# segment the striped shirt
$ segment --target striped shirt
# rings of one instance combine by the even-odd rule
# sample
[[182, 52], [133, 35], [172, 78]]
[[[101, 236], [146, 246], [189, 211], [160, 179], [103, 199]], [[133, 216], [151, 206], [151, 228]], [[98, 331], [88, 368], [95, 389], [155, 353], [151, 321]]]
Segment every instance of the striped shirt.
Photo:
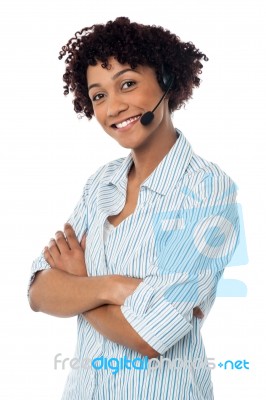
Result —
[[[87, 232], [87, 239], [85, 256], [88, 275], [93, 276], [117, 274], [143, 279], [133, 294], [127, 297], [121, 311], [126, 319], [140, 336], [162, 356], [150, 361], [135, 351], [113, 342], [99, 334], [80, 314], [77, 318], [78, 334], [75, 357], [80, 363], [69, 373], [62, 400], [136, 400], [140, 399], [155, 400], [213, 400], [213, 392], [210, 370], [200, 330], [213, 304], [218, 283], [237, 246], [239, 225], [236, 201], [236, 184], [215, 164], [207, 161], [195, 154], [182, 132], [177, 129], [178, 138], [174, 145], [146, 180], [141, 184], [136, 209], [115, 228], [106, 225], [107, 216], [119, 214], [126, 203], [127, 175], [133, 162], [131, 153], [126, 157], [115, 160], [99, 168], [87, 181], [82, 196], [69, 220], [79, 239]], [[36, 272], [50, 267], [41, 255], [32, 265], [32, 281]], [[205, 315], [203, 321], [193, 316], [194, 306], [199, 306]]]

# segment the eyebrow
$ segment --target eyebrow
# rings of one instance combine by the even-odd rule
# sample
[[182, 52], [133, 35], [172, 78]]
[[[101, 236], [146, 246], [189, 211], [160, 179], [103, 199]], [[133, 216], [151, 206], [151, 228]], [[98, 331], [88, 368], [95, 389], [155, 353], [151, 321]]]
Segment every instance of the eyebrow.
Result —
[[[114, 80], [116, 79], [123, 74], [129, 71], [134, 72], [139, 74], [139, 72], [131, 68], [127, 68], [125, 69], [120, 71], [115, 74], [111, 79]], [[94, 87], [98, 87], [102, 86], [98, 83], [95, 83], [88, 86], [88, 91]]]

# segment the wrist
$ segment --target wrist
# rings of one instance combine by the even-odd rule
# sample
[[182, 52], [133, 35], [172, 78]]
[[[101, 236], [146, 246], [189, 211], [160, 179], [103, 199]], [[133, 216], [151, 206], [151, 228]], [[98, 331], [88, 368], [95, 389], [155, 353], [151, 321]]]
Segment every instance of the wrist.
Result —
[[123, 285], [125, 284], [125, 280], [126, 278], [119, 275], [107, 275], [99, 277], [94, 277], [98, 280], [99, 288], [99, 296], [101, 297], [102, 303], [102, 304], [106, 304], [121, 305], [124, 291]]
[[110, 276], [106, 276], [106, 296], [106, 304], [111, 304], [120, 306], [124, 304], [126, 298], [131, 295], [142, 281], [142, 279], [135, 278], [118, 275], [112, 275]]
[[88, 276], [86, 277], [79, 277], [79, 278], [83, 283], [84, 281], [84, 287], [83, 289], [86, 293], [85, 297], [86, 296], [87, 296], [89, 300], [92, 296], [94, 300], [94, 305], [93, 307], [89, 307], [83, 312], [91, 311], [103, 305], [108, 304], [111, 302], [110, 297], [111, 290], [110, 292], [109, 276]]
[[102, 281], [102, 286], [101, 284], [102, 289], [103, 303], [108, 305], [109, 304], [117, 304], [119, 298], [118, 293], [119, 295], [119, 275], [108, 275], [101, 277]]

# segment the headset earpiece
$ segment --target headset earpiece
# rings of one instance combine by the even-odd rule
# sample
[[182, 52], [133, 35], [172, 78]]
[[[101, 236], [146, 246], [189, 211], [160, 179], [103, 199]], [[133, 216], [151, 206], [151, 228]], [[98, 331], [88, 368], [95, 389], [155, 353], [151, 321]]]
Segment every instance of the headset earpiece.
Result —
[[174, 77], [174, 75], [170, 73], [166, 70], [165, 66], [163, 64], [162, 69], [162, 78], [164, 86], [164, 90], [166, 91], [167, 89], [168, 91], [170, 90], [173, 83]]
[[174, 74], [168, 74], [164, 66], [162, 66], [162, 78], [164, 86], [164, 91], [163, 95], [157, 104], [152, 111], [148, 111], [142, 115], [140, 119], [140, 123], [145, 126], [151, 123], [154, 118], [154, 112], [159, 106], [163, 100], [167, 95], [173, 84], [174, 80]]

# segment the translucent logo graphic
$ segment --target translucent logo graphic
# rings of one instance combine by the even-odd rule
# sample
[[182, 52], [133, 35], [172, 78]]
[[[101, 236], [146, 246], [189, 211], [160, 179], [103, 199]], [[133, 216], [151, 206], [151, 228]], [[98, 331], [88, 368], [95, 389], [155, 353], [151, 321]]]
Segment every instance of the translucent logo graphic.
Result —
[[[226, 202], [226, 197], [231, 195], [237, 189], [233, 184], [226, 193], [222, 193], [220, 198], [216, 199], [215, 205], [201, 206], [205, 203], [199, 199], [197, 207], [157, 213], [153, 218], [153, 223], [155, 246], [157, 254], [157, 263], [159, 272], [163, 275], [174, 274], [177, 284], [172, 286], [165, 292], [165, 297], [171, 302], [192, 302], [198, 299], [200, 287], [204, 282], [211, 285], [211, 279], [216, 286], [217, 275], [225, 266], [234, 267], [247, 264], [248, 260], [242, 209], [240, 204]], [[227, 279], [221, 278], [219, 282], [216, 295], [222, 297], [245, 297], [247, 293], [246, 285], [240, 280]], [[205, 188], [211, 190], [210, 185]]]

